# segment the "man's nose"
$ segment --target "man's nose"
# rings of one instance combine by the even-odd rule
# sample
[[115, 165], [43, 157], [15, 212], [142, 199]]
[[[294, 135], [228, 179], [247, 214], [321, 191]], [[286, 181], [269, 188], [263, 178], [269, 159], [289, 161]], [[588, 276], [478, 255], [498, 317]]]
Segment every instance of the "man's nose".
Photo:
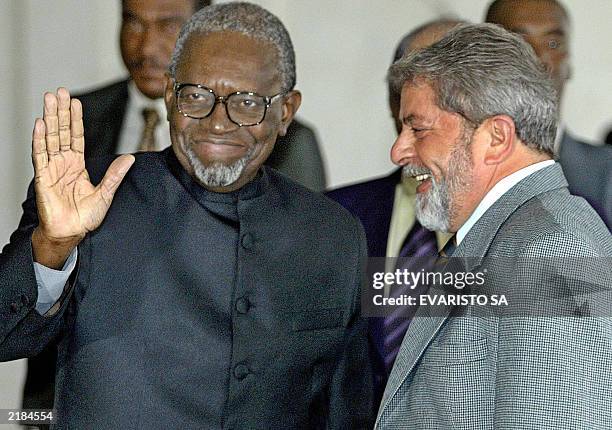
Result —
[[208, 117], [203, 119], [209, 122], [209, 126], [210, 130], [214, 133], [224, 133], [228, 131], [233, 130], [239, 126], [230, 120], [224, 103], [217, 101], [213, 108], [212, 112]]
[[416, 154], [414, 144], [414, 135], [409, 129], [405, 128], [397, 137], [391, 149], [390, 157], [393, 163], [399, 166], [403, 166], [411, 162], [416, 158]]
[[161, 40], [161, 36], [158, 32], [154, 27], [149, 25], [150, 26], [146, 26], [141, 36], [140, 49], [144, 57], [156, 57], [159, 52], [159, 45]]

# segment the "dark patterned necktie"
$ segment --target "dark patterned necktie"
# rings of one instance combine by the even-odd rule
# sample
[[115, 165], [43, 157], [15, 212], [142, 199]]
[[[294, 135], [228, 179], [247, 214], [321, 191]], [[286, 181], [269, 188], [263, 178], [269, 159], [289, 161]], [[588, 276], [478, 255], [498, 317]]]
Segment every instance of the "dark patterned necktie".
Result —
[[[415, 224], [409, 233], [400, 252], [397, 268], [403, 271], [405, 269], [410, 272], [420, 272], [423, 268], [426, 272], [432, 269], [436, 260], [437, 252], [436, 234], [428, 230], [415, 221]], [[383, 324], [384, 342], [384, 362], [387, 375], [389, 375], [407, 329], [417, 307], [413, 306], [400, 306], [384, 318]], [[418, 285], [413, 289], [408, 285], [391, 287], [389, 297], [399, 297], [403, 295], [417, 297], [426, 290], [426, 285]]]
[[443, 258], [447, 260], [451, 257], [455, 251], [457, 247], [457, 239], [456, 234], [449, 239], [439, 254], [439, 258], [441, 259]]
[[144, 125], [139, 146], [138, 148], [138, 152], [154, 151], [156, 149], [155, 134], [155, 127], [159, 124], [160, 120], [159, 115], [155, 109], [149, 108], [144, 108], [142, 111], [144, 121]]

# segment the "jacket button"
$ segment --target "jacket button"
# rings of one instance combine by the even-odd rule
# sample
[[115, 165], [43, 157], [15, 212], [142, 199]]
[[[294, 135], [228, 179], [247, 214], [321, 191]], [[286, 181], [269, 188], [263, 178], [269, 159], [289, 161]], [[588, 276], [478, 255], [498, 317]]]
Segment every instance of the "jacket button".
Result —
[[250, 304], [249, 300], [245, 297], [240, 297], [236, 302], [236, 306], [235, 306], [238, 313], [242, 314], [246, 314], [249, 310], [250, 308]]
[[237, 379], [242, 380], [247, 377], [250, 373], [250, 371], [248, 367], [244, 364], [240, 363], [235, 366], [234, 371], [234, 375]]
[[12, 312], [15, 313], [17, 313], [19, 309], [19, 307], [17, 303], [11, 303], [10, 307]]
[[252, 249], [255, 243], [254, 236], [249, 233], [247, 233], [242, 236], [241, 243], [244, 248], [248, 250]]

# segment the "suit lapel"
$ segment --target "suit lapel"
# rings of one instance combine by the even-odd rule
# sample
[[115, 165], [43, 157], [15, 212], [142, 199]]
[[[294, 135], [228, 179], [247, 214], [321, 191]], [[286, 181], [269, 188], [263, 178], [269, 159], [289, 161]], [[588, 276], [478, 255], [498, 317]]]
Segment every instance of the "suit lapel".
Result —
[[[436, 306], [434, 316], [431, 312], [431, 308], [427, 306], [423, 306], [418, 309], [407, 331], [402, 343], [383, 395], [381, 412], [388, 401], [394, 395], [413, 369], [416, 363], [450, 314], [454, 306]], [[442, 290], [434, 290], [433, 287], [429, 294], [443, 294]]]
[[471, 270], [480, 265], [498, 231], [506, 221], [517, 209], [536, 196], [543, 193], [568, 186], [559, 162], [548, 166], [528, 176], [519, 182], [504, 194], [485, 212], [468, 233], [453, 256], [463, 258], [466, 270]]
[[128, 81], [124, 81], [114, 87], [106, 94], [95, 99], [89, 107], [84, 105], [84, 109], [88, 109], [89, 113], [84, 116], [86, 151], [86, 158], [94, 158], [116, 153], [119, 143], [119, 137], [123, 123], [128, 101]]

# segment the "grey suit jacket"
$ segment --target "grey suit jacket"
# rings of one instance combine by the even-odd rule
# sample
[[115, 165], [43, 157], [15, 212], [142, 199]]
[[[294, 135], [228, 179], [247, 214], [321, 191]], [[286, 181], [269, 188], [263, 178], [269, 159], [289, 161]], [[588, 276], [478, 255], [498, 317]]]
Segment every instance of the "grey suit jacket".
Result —
[[[446, 269], [457, 262], [467, 271], [486, 273], [491, 279], [486, 286], [498, 292], [511, 292], [510, 301], [517, 298], [522, 314], [491, 312], [492, 307], [462, 306], [420, 307], [406, 334], [383, 396], [375, 429], [609, 429], [612, 421], [612, 325], [610, 298], [612, 283], [612, 238], [605, 225], [583, 199], [570, 195], [559, 164], [543, 169], [522, 180], [490, 207], [457, 248]], [[579, 256], [581, 265], [569, 264]]]

